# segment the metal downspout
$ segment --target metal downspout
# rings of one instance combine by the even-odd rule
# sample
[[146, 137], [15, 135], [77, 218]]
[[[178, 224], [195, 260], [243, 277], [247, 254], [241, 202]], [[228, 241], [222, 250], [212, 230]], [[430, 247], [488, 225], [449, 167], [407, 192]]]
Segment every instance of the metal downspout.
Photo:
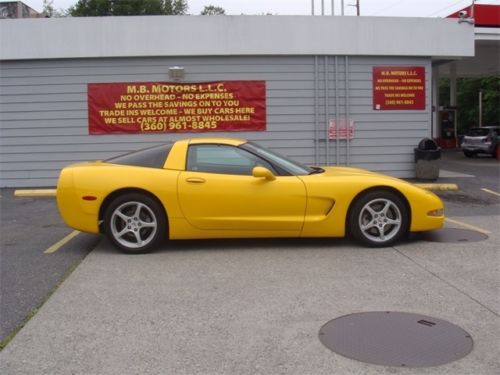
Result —
[[340, 165], [340, 151], [339, 142], [340, 144], [339, 137], [339, 103], [338, 82], [338, 56], [335, 56], [335, 113], [336, 131], [335, 129], [336, 135], [336, 165]]
[[325, 129], [326, 127], [325, 136], [325, 149], [326, 165], [330, 165], [329, 132], [329, 90], [328, 67], [328, 56], [325, 56], [324, 65], [325, 63]]
[[349, 137], [350, 115], [350, 94], [349, 81], [350, 77], [349, 72], [349, 57], [345, 55], [345, 82], [346, 88], [345, 86], [346, 102], [346, 118], [345, 122], [346, 132], [346, 165], [350, 166], [350, 141]]
[[314, 130], [315, 154], [314, 159], [315, 165], [319, 165], [319, 142], [318, 129], [319, 125], [318, 120], [318, 108], [319, 110], [318, 101], [318, 58], [316, 55], [314, 58]]

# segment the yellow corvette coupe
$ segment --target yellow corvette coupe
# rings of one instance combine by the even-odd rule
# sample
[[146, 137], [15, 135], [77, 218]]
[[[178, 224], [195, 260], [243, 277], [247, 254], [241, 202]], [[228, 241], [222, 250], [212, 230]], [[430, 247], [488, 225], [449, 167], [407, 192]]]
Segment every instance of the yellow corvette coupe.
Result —
[[66, 223], [72, 228], [89, 233], [105, 233], [116, 246], [127, 253], [140, 253], [149, 251], [166, 238], [173, 239], [304, 237], [342, 237], [348, 234], [365, 245], [376, 247], [390, 246], [409, 232], [426, 231], [441, 228], [444, 221], [443, 203], [436, 195], [399, 179], [359, 169], [343, 167], [311, 167], [303, 165], [245, 140], [217, 138], [199, 138], [177, 141], [130, 153], [107, 160], [75, 164], [61, 170], [57, 188], [57, 201], [59, 210]]

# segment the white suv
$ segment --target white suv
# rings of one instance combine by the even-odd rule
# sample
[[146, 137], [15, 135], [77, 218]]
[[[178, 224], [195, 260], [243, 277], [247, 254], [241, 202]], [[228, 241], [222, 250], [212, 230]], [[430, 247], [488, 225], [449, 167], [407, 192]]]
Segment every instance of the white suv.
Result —
[[461, 148], [466, 157], [471, 157], [476, 154], [481, 153], [491, 154], [494, 158], [496, 154], [496, 148], [499, 144], [500, 131], [500, 127], [490, 126], [486, 126], [484, 127], [477, 127], [468, 129], [462, 141]]

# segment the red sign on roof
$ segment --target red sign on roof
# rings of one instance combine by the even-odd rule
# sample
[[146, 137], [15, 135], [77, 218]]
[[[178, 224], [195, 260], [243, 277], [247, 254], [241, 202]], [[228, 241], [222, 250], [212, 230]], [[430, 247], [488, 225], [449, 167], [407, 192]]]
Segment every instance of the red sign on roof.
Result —
[[478, 4], [474, 4], [474, 10], [472, 13], [472, 6], [469, 6], [448, 16], [447, 18], [459, 18], [459, 12], [463, 11], [467, 11], [467, 17], [473, 17], [475, 21], [475, 27], [500, 27], [500, 5]]

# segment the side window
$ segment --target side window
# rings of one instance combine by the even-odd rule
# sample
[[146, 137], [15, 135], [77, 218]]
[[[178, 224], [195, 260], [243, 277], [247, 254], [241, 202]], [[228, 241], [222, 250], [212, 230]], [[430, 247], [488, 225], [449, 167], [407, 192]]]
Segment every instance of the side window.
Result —
[[253, 154], [237, 147], [225, 145], [208, 145], [200, 144], [198, 145], [191, 145], [188, 150], [187, 167], [187, 171], [193, 171], [213, 173], [223, 174], [244, 175], [252, 175], [252, 169], [256, 166], [263, 166], [275, 172], [270, 164], [264, 160]]

